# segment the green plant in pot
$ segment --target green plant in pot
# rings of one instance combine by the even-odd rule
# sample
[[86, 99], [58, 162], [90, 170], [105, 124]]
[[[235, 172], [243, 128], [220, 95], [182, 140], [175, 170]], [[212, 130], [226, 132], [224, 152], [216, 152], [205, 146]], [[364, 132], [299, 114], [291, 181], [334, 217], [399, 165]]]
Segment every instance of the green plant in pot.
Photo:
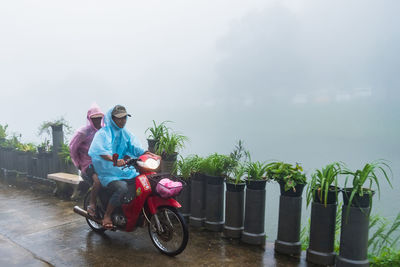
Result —
[[174, 168], [175, 163], [177, 159], [178, 151], [184, 147], [185, 143], [188, 139], [187, 137], [173, 132], [171, 133], [167, 131], [161, 138], [157, 146], [156, 153], [162, 156], [161, 169], [162, 172], [172, 172]]
[[265, 202], [266, 192], [265, 187], [268, 180], [266, 176], [266, 171], [267, 167], [265, 163], [258, 161], [252, 161], [250, 158], [249, 161], [245, 163], [246, 189], [244, 214], [245, 212], [244, 221], [244, 228], [242, 232], [241, 239], [245, 243], [257, 245], [264, 245], [266, 237], [265, 230]]
[[[314, 172], [311, 176], [311, 180], [307, 189], [307, 207], [313, 199], [321, 203], [324, 203], [325, 207], [328, 203], [328, 196], [330, 196], [329, 202], [334, 201], [336, 203], [337, 196], [339, 191], [338, 182], [338, 176], [341, 172], [343, 167], [343, 163], [338, 162], [334, 162], [327, 165], [321, 169]], [[334, 199], [332, 199], [334, 193]]]
[[[387, 181], [390, 187], [392, 187], [391, 181], [390, 181], [393, 175], [390, 167], [387, 161], [383, 160], [378, 160], [367, 164], [360, 170], [352, 171], [346, 168], [341, 173], [345, 175], [350, 175], [346, 179], [345, 184], [345, 188], [343, 189], [344, 197], [344, 204], [350, 206], [356, 206], [363, 207], [372, 206], [372, 197], [376, 190], [378, 192], [378, 196], [380, 196], [380, 180], [383, 179]], [[347, 189], [347, 185], [349, 178], [352, 178], [352, 187]], [[375, 189], [372, 187], [375, 186]]]
[[224, 191], [224, 181], [228, 174], [232, 169], [236, 163], [230, 156], [214, 153], [206, 158], [200, 162], [200, 172], [203, 174], [206, 181], [205, 204], [205, 220], [204, 224], [207, 229], [213, 231], [222, 231], [224, 223], [223, 217]]
[[245, 168], [245, 173], [247, 176], [247, 180], [251, 180], [255, 181], [262, 180], [267, 180], [266, 173], [267, 169], [267, 165], [258, 161], [252, 162], [250, 161], [246, 163]]
[[39, 126], [39, 130], [38, 135], [41, 136], [45, 135], [46, 138], [46, 136], [50, 139], [51, 137], [52, 143], [52, 150], [55, 155], [61, 150], [61, 147], [64, 142], [64, 133], [68, 135], [72, 133], [72, 128], [68, 122], [62, 117], [60, 117], [60, 118], [53, 121], [45, 121]]
[[242, 163], [238, 163], [238, 165], [234, 167], [230, 174], [226, 177], [226, 182], [230, 184], [236, 184], [234, 185], [243, 184], [244, 181], [243, 178], [245, 174], [246, 169], [244, 165]]
[[181, 155], [180, 160], [178, 160], [176, 164], [173, 172], [178, 174], [180, 178], [187, 182], [182, 191], [175, 199], [181, 204], [182, 208], [180, 210], [185, 219], [189, 221], [189, 217], [191, 214], [191, 181], [192, 175], [198, 171], [198, 164], [201, 159], [198, 155], [192, 155], [185, 158], [184, 159]]
[[244, 157], [246, 163], [249, 155], [249, 153], [244, 150], [242, 141], [239, 140], [234, 150], [230, 155], [231, 158], [235, 163], [233, 168], [226, 178], [225, 206], [225, 213], [224, 236], [231, 238], [240, 238], [242, 234], [244, 221], [244, 213], [245, 195], [244, 191], [245, 187], [245, 184], [243, 179], [245, 174], [245, 165], [241, 161]]
[[165, 159], [168, 160], [172, 159], [176, 160], [177, 155], [179, 150], [183, 148], [184, 148], [185, 143], [188, 139], [187, 137], [176, 133], [171, 133], [167, 131], [161, 138], [158, 143], [156, 153], [162, 156], [164, 160]]
[[291, 164], [282, 162], [272, 162], [267, 164], [266, 171], [269, 178], [277, 181], [280, 185], [281, 190], [281, 194], [288, 195], [298, 196], [302, 194], [302, 191], [307, 180], [302, 168], [297, 162], [295, 166]]
[[153, 121], [153, 126], [146, 129], [145, 133], [149, 132], [148, 139], [147, 137], [148, 143], [149, 151], [154, 153], [157, 149], [159, 143], [162, 137], [167, 133], [169, 129], [166, 125], [166, 124], [171, 121], [163, 121], [158, 126], [154, 120]]
[[[363, 168], [353, 171], [346, 168], [341, 173], [347, 175], [343, 192], [343, 197], [344, 207], [342, 215], [341, 226], [340, 245], [339, 254], [336, 259], [336, 266], [345, 266], [350, 260], [360, 265], [368, 262], [368, 234], [369, 230], [368, 226], [372, 204], [372, 197], [376, 190], [380, 196], [380, 179], [385, 179], [392, 188], [391, 180], [392, 172], [386, 160], [378, 160], [365, 164]], [[352, 184], [352, 188], [347, 188], [347, 182], [351, 179]]]
[[179, 175], [182, 179], [188, 181], [194, 173], [198, 172], [199, 168], [199, 163], [202, 159], [197, 155], [191, 155], [185, 158], [181, 157], [180, 155], [180, 160], [177, 161], [174, 167], [174, 169], [173, 173], [175, 173]]
[[230, 184], [239, 184], [243, 183], [243, 178], [245, 174], [246, 168], [245, 169], [245, 164], [250, 158], [250, 153], [244, 148], [242, 139], [241, 141], [240, 139], [235, 146], [234, 150], [230, 154], [230, 156], [233, 161], [230, 173], [229, 172], [226, 178], [226, 182]]
[[63, 127], [67, 132], [68, 133], [72, 133], [72, 128], [68, 122], [62, 117], [60, 117], [60, 118], [53, 121], [44, 121], [39, 127], [38, 135], [40, 136], [44, 134], [47, 134], [48, 136], [52, 136], [51, 135], [50, 129], [56, 127], [54, 128], [58, 128]]
[[227, 177], [234, 167], [235, 167], [236, 163], [230, 156], [222, 155], [223, 154], [214, 153], [201, 161], [199, 164], [199, 170], [200, 172], [209, 176], [220, 177]]

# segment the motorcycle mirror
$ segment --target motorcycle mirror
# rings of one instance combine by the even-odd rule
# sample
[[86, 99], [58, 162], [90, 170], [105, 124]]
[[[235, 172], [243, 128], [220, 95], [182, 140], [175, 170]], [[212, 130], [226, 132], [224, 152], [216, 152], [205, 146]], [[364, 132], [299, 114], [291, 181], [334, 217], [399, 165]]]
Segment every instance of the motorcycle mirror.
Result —
[[113, 166], [117, 166], [118, 157], [119, 157], [118, 153], [114, 153], [112, 157], [113, 162]]

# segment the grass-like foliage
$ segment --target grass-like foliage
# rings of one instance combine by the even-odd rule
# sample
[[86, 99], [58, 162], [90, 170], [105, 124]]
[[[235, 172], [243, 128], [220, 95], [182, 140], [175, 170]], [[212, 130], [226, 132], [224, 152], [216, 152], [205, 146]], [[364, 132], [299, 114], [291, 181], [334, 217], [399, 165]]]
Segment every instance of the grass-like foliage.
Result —
[[267, 170], [267, 166], [265, 163], [258, 161], [254, 161], [253, 163], [250, 159], [250, 161], [246, 162], [245, 167], [245, 174], [247, 175], [247, 179], [250, 180], [265, 180], [267, 179], [266, 174]]
[[203, 159], [199, 164], [199, 171], [204, 174], [212, 176], [227, 177], [228, 175], [236, 165], [236, 161], [234, 160], [229, 156], [216, 153], [215, 153]]
[[[369, 255], [368, 255], [371, 266], [387, 267], [392, 266], [400, 266], [400, 249], [399, 245], [400, 241], [400, 212], [391, 224], [386, 218], [379, 216], [371, 216], [369, 227], [370, 229], [370, 234], [368, 244]], [[372, 233], [371, 235], [372, 230], [376, 230]]]
[[245, 166], [241, 163], [239, 162], [232, 170], [231, 172], [227, 178], [227, 182], [233, 183], [237, 184], [242, 182], [245, 174], [246, 170]]
[[164, 121], [157, 125], [155, 121], [153, 119], [153, 126], [146, 129], [145, 133], [147, 134], [149, 131], [150, 133], [148, 136], [149, 139], [153, 139], [157, 142], [163, 137], [166, 132], [168, 132], [169, 128], [166, 124], [172, 121]]
[[160, 139], [158, 145], [156, 145], [156, 153], [160, 155], [165, 156], [172, 155], [177, 152], [184, 147], [185, 143], [188, 139], [187, 137], [176, 133], [171, 133], [167, 131], [164, 134]]
[[337, 197], [338, 191], [338, 175], [340, 174], [344, 164], [339, 162], [336, 162], [329, 164], [321, 169], [314, 172], [311, 176], [311, 180], [307, 189], [307, 207], [314, 198], [316, 193], [326, 206], [327, 202], [328, 194], [330, 190], [334, 190]]
[[175, 166], [173, 173], [176, 173], [181, 176], [184, 180], [188, 180], [190, 179], [192, 174], [199, 172], [200, 167], [200, 163], [203, 159], [197, 155], [192, 155], [185, 158], [184, 159], [181, 155], [180, 158], [176, 163]]

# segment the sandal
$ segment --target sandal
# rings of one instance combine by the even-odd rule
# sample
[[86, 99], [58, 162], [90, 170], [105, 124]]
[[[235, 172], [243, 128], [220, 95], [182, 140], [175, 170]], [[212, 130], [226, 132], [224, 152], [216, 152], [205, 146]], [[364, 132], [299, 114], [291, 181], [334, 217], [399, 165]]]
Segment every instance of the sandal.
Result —
[[114, 226], [112, 222], [104, 222], [104, 221], [103, 219], [102, 226], [104, 228], [110, 230], [114, 228]]
[[90, 205], [87, 207], [87, 212], [89, 216], [94, 217], [95, 217], [96, 213], [96, 212], [95, 208]]

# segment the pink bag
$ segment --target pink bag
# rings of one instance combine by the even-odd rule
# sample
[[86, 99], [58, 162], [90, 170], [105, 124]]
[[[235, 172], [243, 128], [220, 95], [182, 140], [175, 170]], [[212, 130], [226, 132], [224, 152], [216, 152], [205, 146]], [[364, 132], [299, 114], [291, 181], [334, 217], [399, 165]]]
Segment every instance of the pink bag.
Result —
[[156, 187], [156, 192], [163, 198], [169, 198], [178, 195], [182, 189], [182, 183], [180, 182], [174, 182], [167, 178], [163, 178], [165, 179], [160, 180]]

